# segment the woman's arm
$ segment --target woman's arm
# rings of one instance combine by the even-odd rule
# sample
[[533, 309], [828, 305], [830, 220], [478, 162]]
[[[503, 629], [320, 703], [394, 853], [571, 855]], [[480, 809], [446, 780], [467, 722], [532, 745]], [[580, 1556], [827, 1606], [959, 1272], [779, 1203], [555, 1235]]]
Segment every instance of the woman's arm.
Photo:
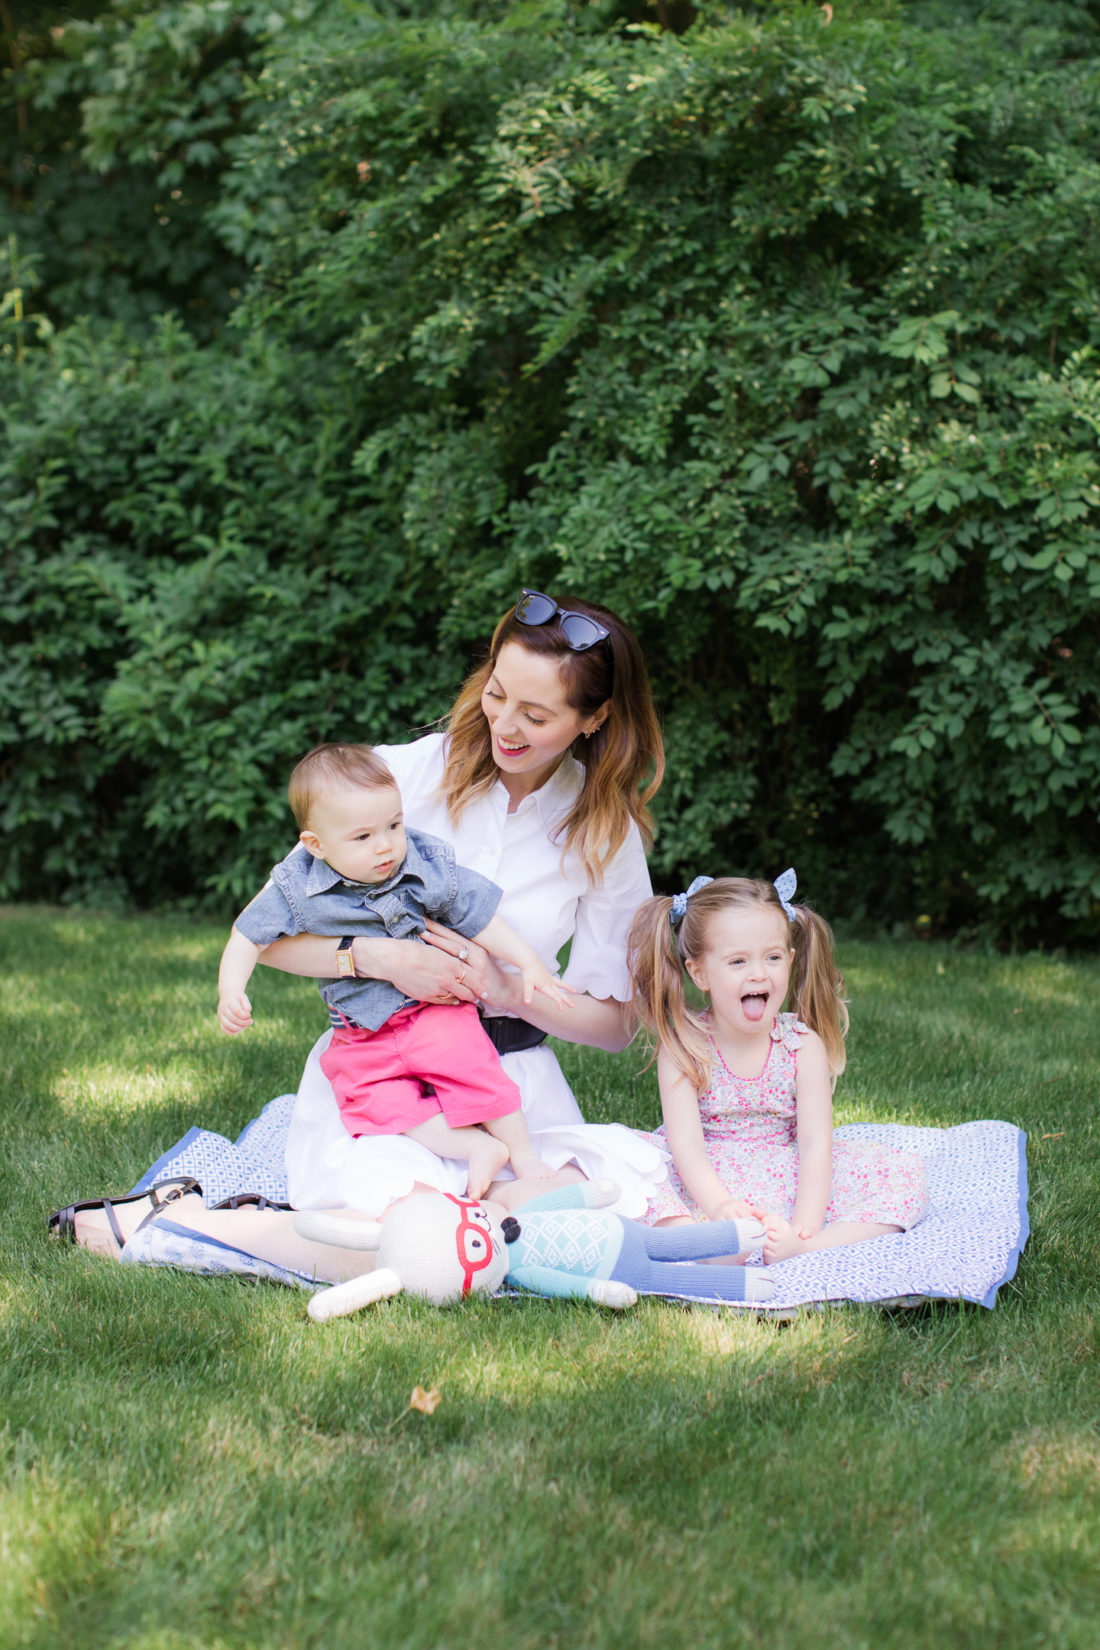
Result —
[[[457, 962], [457, 947], [463, 943], [456, 937], [456, 950], [448, 955], [416, 940], [401, 940], [390, 938], [356, 937], [352, 948], [357, 974], [364, 977], [388, 980], [412, 1000], [428, 1002], [478, 1001], [478, 995], [470, 969]], [[315, 979], [336, 979], [338, 939], [304, 934], [277, 940], [263, 951], [260, 962], [285, 972]]]
[[822, 1229], [831, 1191], [832, 1167], [832, 1091], [826, 1051], [819, 1037], [811, 1032], [804, 1036], [798, 1051], [796, 1071], [797, 1139], [799, 1161], [798, 1188], [790, 1224], [802, 1238], [814, 1236]]
[[519, 970], [522, 978], [522, 997], [526, 1010], [532, 1003], [536, 991], [545, 996], [559, 1008], [569, 1008], [573, 999], [565, 994], [567, 990], [544, 965], [533, 949], [497, 915], [476, 935], [477, 942], [493, 955], [510, 963]]
[[737, 1218], [758, 1212], [742, 1200], [735, 1199], [719, 1177], [709, 1158], [699, 1110], [698, 1095], [692, 1082], [663, 1051], [658, 1055], [657, 1072], [665, 1129], [674, 1163], [684, 1187], [709, 1220]]
[[[618, 1052], [627, 1047], [638, 1029], [631, 1005], [578, 993], [563, 1010], [541, 996], [529, 1005], [523, 1001], [521, 976], [503, 970], [478, 942], [465, 939], [443, 926], [429, 919], [425, 935], [430, 948], [448, 956], [453, 969], [456, 965], [466, 971], [465, 985], [470, 986], [489, 1012], [513, 1013], [535, 1027], [568, 1042], [600, 1048], [608, 1052]], [[463, 950], [466, 954], [466, 963], [458, 963]]]

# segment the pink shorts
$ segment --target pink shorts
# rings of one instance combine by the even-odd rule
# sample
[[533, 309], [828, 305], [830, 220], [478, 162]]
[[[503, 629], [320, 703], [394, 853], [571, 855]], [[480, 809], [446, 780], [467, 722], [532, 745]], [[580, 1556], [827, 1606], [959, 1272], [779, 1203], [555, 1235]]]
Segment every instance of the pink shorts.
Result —
[[401, 1134], [441, 1113], [450, 1127], [465, 1127], [520, 1110], [520, 1090], [503, 1071], [498, 1054], [482, 1026], [476, 1007], [468, 1003], [450, 1006], [418, 1003], [400, 1010], [376, 1031], [347, 1026], [335, 1028], [330, 1044], [320, 1058], [321, 1069], [332, 1084], [343, 1121], [350, 1134]]

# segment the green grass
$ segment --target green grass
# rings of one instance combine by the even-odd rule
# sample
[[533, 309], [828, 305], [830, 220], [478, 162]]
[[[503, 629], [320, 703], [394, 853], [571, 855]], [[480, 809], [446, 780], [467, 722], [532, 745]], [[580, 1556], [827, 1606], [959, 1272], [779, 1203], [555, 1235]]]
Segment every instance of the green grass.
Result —
[[[291, 1087], [319, 1017], [311, 986], [264, 972], [256, 984], [257, 1029], [234, 1042], [219, 1036], [212, 1017], [220, 928], [19, 908], [2, 913], [0, 1264], [0, 1642], [6, 1650], [114, 1646], [161, 1650], [267, 1647], [655, 1647], [913, 1650], [931, 1645], [1094, 1650], [1098, 1596], [1097, 1129], [1100, 969], [1095, 962], [977, 955], [919, 943], [852, 943], [841, 950], [852, 999], [851, 1065], [838, 1093], [837, 1118], [944, 1124], [997, 1115], [1028, 1130], [1033, 1233], [1018, 1273], [993, 1311], [945, 1303], [911, 1314], [839, 1306], [780, 1324], [650, 1301], [623, 1316], [551, 1301], [478, 1302], [448, 1313], [399, 1299], [319, 1330], [293, 1291], [126, 1267], [46, 1240], [47, 1211], [75, 1197], [123, 1190], [194, 1121], [234, 1135], [266, 1099]], [[659, 1116], [654, 1082], [635, 1050], [616, 1058], [571, 1048], [562, 1055], [589, 1117], [652, 1126]], [[413, 1386], [440, 1388], [433, 1415], [407, 1411]]]

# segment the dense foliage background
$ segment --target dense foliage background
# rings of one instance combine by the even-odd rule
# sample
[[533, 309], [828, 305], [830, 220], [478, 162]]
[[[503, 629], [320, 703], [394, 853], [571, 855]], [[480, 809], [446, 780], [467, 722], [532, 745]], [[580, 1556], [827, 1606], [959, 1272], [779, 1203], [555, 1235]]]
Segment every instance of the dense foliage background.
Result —
[[1056, 943], [1100, 935], [1100, 377], [1100, 5], [1094, 0], [715, 4], [476, 0], [120, 0], [56, 6], [1, 0], [0, 173], [5, 262], [0, 320], [0, 626], [1, 896], [152, 901], [188, 898], [232, 909], [289, 841], [282, 783], [295, 756], [321, 737], [394, 738], [444, 712], [458, 680], [521, 584], [591, 596], [621, 610], [641, 633], [662, 705], [671, 760], [653, 863], [657, 879], [798, 865], [802, 887], [826, 913]]

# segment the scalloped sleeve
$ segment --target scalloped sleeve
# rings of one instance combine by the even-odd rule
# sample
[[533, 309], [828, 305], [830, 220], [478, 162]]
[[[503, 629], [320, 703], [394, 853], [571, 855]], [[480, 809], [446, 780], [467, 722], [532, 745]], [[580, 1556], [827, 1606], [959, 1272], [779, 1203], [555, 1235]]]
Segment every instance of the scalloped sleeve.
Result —
[[602, 884], [583, 893], [577, 902], [573, 940], [564, 980], [574, 988], [601, 999], [614, 998], [622, 1003], [630, 999], [632, 990], [626, 964], [627, 933], [636, 910], [653, 893], [641, 837], [633, 824], [628, 838], [606, 869]]

